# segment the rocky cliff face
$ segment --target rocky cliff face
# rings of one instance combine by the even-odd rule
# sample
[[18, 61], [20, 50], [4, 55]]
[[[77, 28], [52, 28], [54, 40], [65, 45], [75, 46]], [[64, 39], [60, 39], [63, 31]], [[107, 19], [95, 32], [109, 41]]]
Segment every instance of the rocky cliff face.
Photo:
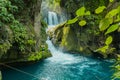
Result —
[[[11, 29], [11, 27], [8, 25], [3, 26], [0, 30], [2, 30], [0, 31], [0, 39], [2, 39], [0, 40], [1, 42], [0, 42], [0, 62], [8, 62], [8, 63], [11, 63], [11, 62], [19, 62], [19, 61], [35, 61], [35, 60], [39, 60], [51, 56], [50, 52], [48, 51], [46, 43], [45, 42], [47, 38], [47, 37], [45, 33], [45, 28], [46, 28], [46, 25], [41, 21], [41, 15], [40, 15], [41, 3], [42, 3], [42, 0], [35, 0], [32, 2], [28, 0], [22, 0], [25, 7], [24, 9], [20, 9], [21, 11], [18, 13], [15, 14], [15, 16], [20, 21], [20, 23], [22, 23], [24, 25], [25, 31], [24, 33], [25, 33], [25, 38], [24, 37], [22, 39], [21, 36], [24, 35], [22, 34], [21, 36], [17, 37], [22, 40], [22, 41], [20, 41], [18, 40], [18, 42], [14, 40], [16, 40], [16, 35], [15, 35], [16, 33], [15, 33], [15, 30]], [[11, 0], [11, 3], [13, 1], [13, 5], [17, 5], [19, 9], [19, 5], [17, 4], [17, 2], [14, 2], [14, 0]], [[20, 35], [20, 33], [24, 32], [22, 30], [24, 29], [22, 29], [20, 30], [21, 32], [20, 31], [18, 35]], [[22, 49], [22, 44], [23, 44], [23, 50], [19, 50]], [[20, 18], [19, 19], [17, 15], [19, 15]], [[22, 41], [24, 41], [23, 43]], [[26, 35], [28, 35], [26, 36]], [[16, 31], [17, 32], [17, 31]], [[43, 37], [44, 36], [44, 37]], [[20, 47], [21, 47], [21, 48]]]
[[95, 33], [90, 32], [91, 30], [91, 28], [82, 28], [78, 26], [79, 27], [75, 26], [71, 25], [72, 26], [68, 25], [67, 26], [64, 22], [64, 24], [62, 24], [48, 31], [48, 36], [49, 34], [50, 38], [55, 45], [61, 47], [64, 51], [77, 52], [81, 52], [85, 54], [93, 53], [95, 49], [97, 49], [99, 47], [97, 43], [98, 40], [99, 42], [99, 39], [97, 39], [97, 35], [93, 34]]

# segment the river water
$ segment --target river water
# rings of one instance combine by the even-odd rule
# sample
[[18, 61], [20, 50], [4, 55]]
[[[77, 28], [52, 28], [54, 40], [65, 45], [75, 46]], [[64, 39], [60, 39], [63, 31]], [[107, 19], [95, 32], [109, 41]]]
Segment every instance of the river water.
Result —
[[110, 67], [112, 63], [107, 60], [93, 59], [95, 58], [85, 57], [78, 54], [63, 53], [62, 51], [56, 49], [53, 45], [50, 40], [47, 40], [48, 46], [49, 44], [49, 49], [50, 49], [53, 55], [53, 57], [47, 59], [31, 65], [26, 66], [22, 66], [18, 67], [17, 68], [21, 70], [31, 74], [37, 77], [37, 78], [31, 76], [24, 73], [19, 72], [15, 70], [9, 69], [4, 70], [3, 73], [3, 80], [111, 80], [112, 71]]
[[[95, 59], [90, 57], [86, 57], [79, 54], [77, 54], [65, 53], [55, 47], [49, 39], [45, 42], [48, 44], [49, 49], [51, 52], [53, 56], [49, 58], [34, 64], [23, 66], [17, 66], [16, 68], [22, 71], [18, 71], [11, 69], [7, 69], [3, 70], [3, 80], [111, 80], [111, 76], [113, 72], [110, 67], [112, 64], [113, 63], [107, 60], [97, 59]], [[57, 22], [52, 22], [52, 21], [48, 23], [50, 24], [54, 24], [53, 23], [57, 24]], [[58, 19], [54, 17], [53, 16], [51, 20], [56, 19]], [[57, 21], [59, 20], [54, 20]], [[54, 14], [53, 12], [52, 14]]]

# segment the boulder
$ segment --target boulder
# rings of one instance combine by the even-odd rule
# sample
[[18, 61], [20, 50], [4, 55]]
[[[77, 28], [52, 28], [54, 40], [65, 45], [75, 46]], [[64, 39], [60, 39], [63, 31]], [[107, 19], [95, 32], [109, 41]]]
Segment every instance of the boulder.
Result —
[[87, 32], [91, 29], [89, 28], [82, 28], [78, 26], [79, 27], [71, 25], [66, 25], [66, 23], [62, 23], [64, 24], [61, 24], [49, 30], [48, 31], [47, 33], [50, 38], [54, 44], [55, 45], [63, 49], [63, 51], [74, 52], [76, 52], [85, 53], [89, 55], [89, 53], [93, 53], [95, 49], [99, 48], [98, 47], [97, 43], [95, 41], [96, 38], [94, 38], [95, 35], [91, 33]]

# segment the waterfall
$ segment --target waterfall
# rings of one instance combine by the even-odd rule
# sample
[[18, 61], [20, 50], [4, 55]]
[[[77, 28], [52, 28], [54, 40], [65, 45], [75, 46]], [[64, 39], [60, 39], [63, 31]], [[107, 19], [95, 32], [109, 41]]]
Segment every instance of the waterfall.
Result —
[[58, 23], [58, 17], [56, 13], [51, 11], [49, 11], [48, 14], [48, 25], [57, 25]]
[[[68, 54], [65, 54], [61, 51], [57, 49], [56, 48], [53, 44], [51, 40], [49, 40], [49, 37], [46, 42], [48, 45], [48, 47], [52, 54], [52, 57], [48, 59], [51, 61], [55, 61], [60, 62], [65, 60], [69, 61], [69, 60], [73, 59], [73, 56]], [[47, 21], [48, 25], [48, 29], [46, 30], [48, 30], [63, 22], [67, 20], [66, 15], [65, 13], [57, 14], [57, 13], [52, 11], [48, 11]], [[61, 61], [61, 58], [65, 58], [63, 59]], [[69, 59], [70, 57], [72, 59]], [[68, 56], [69, 58], [67, 58]]]
[[[48, 0], [43, 0], [41, 6], [41, 10], [42, 20], [43, 20], [50, 26], [56, 25], [61, 23], [67, 20], [68, 19], [68, 15], [66, 14], [67, 12], [66, 13], [65, 9], [62, 8], [58, 5], [56, 6], [57, 3], [54, 3], [54, 0], [53, 1], [51, 0], [52, 1]], [[51, 3], [50, 4], [50, 2], [51, 2]]]
[[47, 22], [49, 26], [51, 26], [59, 24], [67, 20], [66, 16], [68, 15], [64, 13], [58, 14], [57, 13], [52, 11], [48, 11], [48, 16], [47, 20], [48, 18]]
[[[42, 6], [43, 4], [42, 9], [43, 12], [42, 14], [43, 16], [44, 14], [43, 19], [48, 25], [48, 28], [46, 29], [46, 33], [47, 31], [48, 30], [54, 27], [59, 24], [63, 23], [64, 22], [68, 19], [68, 17], [66, 13], [67, 12], [61, 9], [59, 12], [54, 10], [54, 8], [50, 9], [49, 8], [48, 4], [47, 7], [44, 7], [45, 4], [48, 3], [48, 0], [44, 1], [43, 0]], [[53, 56], [50, 58], [48, 58], [52, 61], [53, 60], [57, 61], [55, 60], [65, 61], [63, 60], [70, 60], [66, 57], [69, 56], [70, 59], [70, 57], [73, 58], [73, 56], [66, 54], [65, 54], [60, 50], [56, 49], [56, 48], [53, 44], [51, 40], [49, 40], [49, 37], [46, 42], [48, 45], [48, 47], [51, 52]], [[60, 59], [62, 58], [64, 57], [64, 59], [62, 60]]]

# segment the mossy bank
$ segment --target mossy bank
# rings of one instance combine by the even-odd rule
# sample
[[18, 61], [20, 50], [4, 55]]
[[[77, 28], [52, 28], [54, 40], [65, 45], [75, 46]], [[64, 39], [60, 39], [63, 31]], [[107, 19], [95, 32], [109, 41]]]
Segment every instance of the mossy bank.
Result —
[[12, 0], [2, 0], [0, 3], [2, 6], [2, 13], [0, 13], [0, 49], [0, 62], [4, 62], [9, 63], [14, 62], [35, 61], [43, 59], [51, 56], [51, 54], [49, 51], [45, 41], [46, 41], [47, 37], [45, 31], [45, 30], [47, 26], [41, 19], [41, 15], [40, 13], [42, 0], [35, 0], [31, 1], [27, 0], [18, 0], [20, 1]]

